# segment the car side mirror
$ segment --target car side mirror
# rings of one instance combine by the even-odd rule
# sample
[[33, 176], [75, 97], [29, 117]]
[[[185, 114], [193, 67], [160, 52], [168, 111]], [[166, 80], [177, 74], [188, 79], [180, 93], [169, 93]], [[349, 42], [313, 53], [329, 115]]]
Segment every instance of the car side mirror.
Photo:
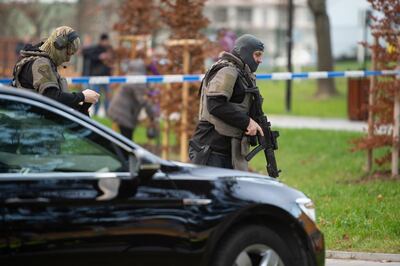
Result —
[[142, 153], [140, 150], [136, 150], [131, 154], [129, 156], [129, 166], [130, 174], [132, 179], [138, 178], [143, 179], [147, 179], [152, 177], [155, 173], [161, 169], [161, 168], [160, 164], [149, 161]]

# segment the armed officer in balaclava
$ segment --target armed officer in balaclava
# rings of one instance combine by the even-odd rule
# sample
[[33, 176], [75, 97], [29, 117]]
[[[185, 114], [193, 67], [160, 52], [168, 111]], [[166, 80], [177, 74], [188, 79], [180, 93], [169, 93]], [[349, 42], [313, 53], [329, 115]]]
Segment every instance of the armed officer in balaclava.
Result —
[[70, 61], [70, 57], [78, 51], [80, 44], [80, 40], [78, 35], [71, 27], [63, 26], [54, 30], [49, 37], [45, 41], [35, 45], [28, 45], [20, 52], [21, 56], [14, 68], [13, 75], [14, 76], [12, 85], [15, 87], [29, 89], [39, 93], [60, 102], [88, 115], [88, 107], [93, 103], [98, 102], [99, 94], [92, 90], [87, 89], [81, 92], [73, 93], [67, 92], [67, 81], [59, 75], [57, 68], [63, 64]]
[[255, 83], [255, 72], [262, 61], [264, 49], [264, 44], [257, 38], [249, 34], [245, 34], [237, 39], [231, 52], [223, 52], [218, 60], [207, 72], [202, 82], [201, 91], [199, 118], [199, 122], [192, 138], [189, 144], [189, 157], [193, 163], [226, 168], [232, 168], [242, 170], [247, 170], [248, 164], [244, 157], [249, 152], [249, 136], [254, 136], [257, 134], [264, 135], [261, 127], [251, 118], [250, 111], [253, 99], [254, 90], [258, 90]]

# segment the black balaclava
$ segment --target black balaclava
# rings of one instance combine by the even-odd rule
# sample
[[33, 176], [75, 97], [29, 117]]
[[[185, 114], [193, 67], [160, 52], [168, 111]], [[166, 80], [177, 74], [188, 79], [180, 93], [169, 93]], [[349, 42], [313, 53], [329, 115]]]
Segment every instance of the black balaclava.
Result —
[[240, 57], [244, 63], [248, 65], [251, 71], [254, 72], [257, 70], [259, 64], [255, 61], [253, 57], [253, 53], [256, 51], [264, 51], [264, 44], [258, 39], [254, 36], [249, 34], [244, 34], [235, 41], [234, 47], [232, 51], [233, 54]]

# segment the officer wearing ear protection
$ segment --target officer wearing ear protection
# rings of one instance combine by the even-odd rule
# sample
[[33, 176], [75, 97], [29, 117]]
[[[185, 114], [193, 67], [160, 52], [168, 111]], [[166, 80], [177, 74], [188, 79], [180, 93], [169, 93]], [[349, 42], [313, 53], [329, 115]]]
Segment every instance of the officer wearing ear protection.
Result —
[[94, 90], [86, 90], [76, 93], [69, 93], [66, 80], [59, 75], [57, 68], [64, 63], [69, 62], [71, 56], [78, 51], [80, 44], [80, 40], [78, 34], [71, 28], [66, 26], [62, 26], [53, 31], [49, 37], [43, 42], [36, 45], [27, 45], [20, 53], [21, 56], [14, 68], [12, 86], [19, 88], [30, 89], [69, 106], [79, 111], [88, 115], [88, 107], [93, 103], [97, 102], [99, 96]]

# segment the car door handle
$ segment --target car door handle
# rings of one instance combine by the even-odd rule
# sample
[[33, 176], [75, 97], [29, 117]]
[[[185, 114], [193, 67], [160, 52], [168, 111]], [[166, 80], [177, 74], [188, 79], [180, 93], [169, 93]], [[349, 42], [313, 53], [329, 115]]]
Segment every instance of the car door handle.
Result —
[[49, 202], [49, 199], [40, 197], [36, 198], [21, 198], [15, 197], [17, 198], [10, 198], [5, 200], [5, 203], [45, 203]]

